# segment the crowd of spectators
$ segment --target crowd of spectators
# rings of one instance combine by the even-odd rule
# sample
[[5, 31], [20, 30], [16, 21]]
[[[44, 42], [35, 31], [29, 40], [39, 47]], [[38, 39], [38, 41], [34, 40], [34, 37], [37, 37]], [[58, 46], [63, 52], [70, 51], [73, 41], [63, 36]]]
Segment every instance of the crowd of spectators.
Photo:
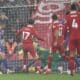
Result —
[[[18, 50], [18, 45], [16, 43], [16, 39], [15, 35], [17, 30], [22, 27], [26, 22], [27, 24], [28, 18], [29, 20], [32, 14], [33, 9], [34, 10], [33, 6], [34, 8], [33, 4], [34, 6], [35, 2], [36, 1], [37, 1], [37, 3], [41, 0], [4, 0], [0, 0], [0, 52], [5, 53], [10, 52], [8, 53], [12, 53], [14, 51], [12, 49], [14, 48], [9, 46], [11, 45], [10, 42], [13, 38], [14, 40], [13, 44], [15, 44], [16, 45], [15, 48], [16, 48], [17, 45], [17, 47]], [[8, 51], [11, 50], [12, 50], [12, 52]], [[20, 52], [20, 48], [19, 46], [19, 50]], [[33, 5], [31, 6], [29, 5]], [[15, 50], [17, 50], [15, 49], [13, 49]]]
[[[33, 5], [35, 4], [35, 0], [0, 0], [0, 56], [2, 52], [3, 53], [7, 53], [12, 54], [13, 53], [17, 53], [16, 49], [19, 50], [19, 53], [23, 52], [20, 46], [21, 44], [22, 43], [17, 44], [16, 41], [16, 37], [15, 36], [16, 30], [17, 30], [22, 27], [26, 22], [27, 24], [28, 18], [29, 20], [31, 16], [33, 11], [34, 11], [34, 9]], [[36, 0], [37, 2], [37, 3], [41, 1], [42, 0]], [[80, 6], [80, 4], [78, 5], [76, 6]], [[13, 44], [10, 43], [14, 42], [13, 43]], [[31, 5], [33, 6], [28, 6]], [[12, 42], [10, 41], [13, 40]], [[12, 48], [11, 46], [12, 44]]]
[[[35, 2], [35, 0], [4, 0], [0, 0], [0, 41], [2, 42], [4, 39], [4, 42], [9, 41], [7, 40], [14, 38], [12, 39], [16, 40], [15, 36], [16, 30], [20, 28], [26, 23], [27, 23], [28, 19], [30, 19], [30, 18], [32, 14], [33, 9], [34, 11], [33, 6], [29, 6], [29, 5], [33, 5]], [[40, 0], [36, 0], [38, 2], [36, 3], [40, 2]], [[25, 5], [27, 6], [24, 6]]]
[[0, 4], [1, 8], [3, 6], [9, 6], [22, 5], [32, 5], [36, 2], [35, 1], [39, 2], [41, 0], [0, 0]]

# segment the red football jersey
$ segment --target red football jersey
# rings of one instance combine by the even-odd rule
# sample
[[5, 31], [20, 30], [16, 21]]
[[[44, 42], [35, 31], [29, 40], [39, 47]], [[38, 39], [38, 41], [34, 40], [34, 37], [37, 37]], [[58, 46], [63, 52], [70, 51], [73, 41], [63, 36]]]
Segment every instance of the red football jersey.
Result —
[[26, 25], [26, 26], [17, 31], [17, 35], [20, 34], [22, 34], [22, 43], [24, 44], [29, 43], [33, 43], [33, 39], [32, 39], [34, 35], [37, 39], [42, 40], [43, 40], [43, 39], [39, 37], [38, 32], [33, 28], [35, 27], [27, 27], [32, 25]]
[[63, 25], [58, 22], [60, 21], [54, 21], [52, 27], [52, 40], [53, 38], [52, 42], [53, 44], [56, 40], [57, 44], [59, 44], [63, 43], [64, 38], [63, 33], [64, 26]]
[[69, 29], [69, 35], [70, 39], [75, 39], [73, 38], [80, 39], [80, 13], [76, 11], [71, 11], [70, 14], [66, 15], [66, 28]]

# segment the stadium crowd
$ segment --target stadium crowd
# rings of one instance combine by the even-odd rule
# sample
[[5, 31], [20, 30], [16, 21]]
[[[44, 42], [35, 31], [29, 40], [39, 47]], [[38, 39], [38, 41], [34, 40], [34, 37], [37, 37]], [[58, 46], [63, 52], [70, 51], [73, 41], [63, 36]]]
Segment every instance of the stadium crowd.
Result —
[[[23, 53], [23, 51], [21, 45], [23, 44], [21, 43], [21, 35], [19, 39], [18, 38], [16, 38], [16, 34], [18, 29], [18, 30], [24, 26], [24, 24], [28, 23], [28, 20], [31, 18], [32, 12], [34, 11], [34, 7], [33, 6], [27, 6], [27, 5], [34, 5], [35, 2], [35, 0], [31, 0], [31, 1], [28, 0], [0, 0], [0, 58], [1, 60], [0, 60], [0, 64], [3, 63], [5, 67], [7, 68], [7, 72], [13, 72], [13, 71], [9, 70], [9, 68], [7, 63], [8, 60], [22, 60], [23, 59], [23, 64], [24, 64], [23, 66], [20, 67], [23, 67], [24, 70], [27, 69], [25, 68], [26, 66], [25, 65], [26, 65], [25, 59], [24, 60], [22, 55], [19, 57], [19, 54]], [[72, 64], [71, 66], [69, 66], [70, 69], [72, 69], [71, 71], [71, 75], [73, 75], [73, 69], [75, 69], [75, 66], [73, 67], [73, 69], [72, 69], [72, 66], [75, 65], [75, 61], [73, 60], [73, 57], [75, 57], [75, 56], [71, 55], [70, 56], [67, 56], [64, 54], [65, 53], [65, 51], [63, 50], [63, 47], [64, 47], [63, 44], [59, 44], [57, 45], [58, 48], [57, 49], [59, 50], [60, 53], [63, 53], [61, 54], [62, 58], [65, 58], [67, 61], [69, 61], [69, 65]], [[48, 57], [48, 60], [46, 65], [47, 65], [47, 68], [45, 66], [44, 73], [51, 73], [52, 71], [51, 71], [51, 66], [53, 66], [51, 65], [52, 64], [52, 54], [50, 54], [49, 56], [47, 56]], [[37, 69], [40, 73], [43, 72], [42, 67], [40, 64], [42, 63], [41, 63], [39, 58], [34, 60], [32, 63], [34, 63], [34, 61], [37, 62], [34, 64], [39, 65], [37, 66]], [[80, 3], [79, 2], [78, 3], [75, 3], [76, 6], [77, 6], [78, 11], [80, 11], [79, 7], [80, 8]], [[57, 19], [57, 15], [54, 15], [52, 16], [53, 21], [55, 21]], [[50, 49], [50, 53], [52, 52], [55, 52], [55, 50], [54, 50], [54, 46], [51, 47]], [[66, 11], [66, 15], [70, 14], [70, 12], [71, 10], [68, 10]], [[61, 38], [59, 43], [63, 43], [64, 41]], [[40, 2], [40, 0], [36, 0], [38, 4], [38, 2]], [[57, 39], [57, 34], [58, 34], [58, 32], [55, 35], [56, 35], [56, 39]], [[29, 25], [32, 25], [32, 22], [31, 23], [29, 23]], [[62, 74], [61, 68], [59, 68]], [[64, 23], [62, 25], [64, 25], [65, 24], [65, 20]], [[66, 53], [69, 53], [67, 50]], [[17, 6], [17, 8], [15, 8], [15, 6]], [[25, 8], [24, 5], [26, 5]], [[33, 54], [33, 57], [35, 58]], [[9, 6], [11, 6], [11, 8]], [[45, 41], [45, 39], [43, 41]], [[54, 45], [56, 45], [56, 43]], [[62, 65], [60, 65], [62, 67]], [[14, 8], [13, 8], [14, 5]], [[38, 41], [35, 41], [38, 42]], [[45, 70], [48, 69], [48, 70]], [[55, 26], [55, 24], [54, 25]], [[53, 41], [52, 41], [54, 43]], [[28, 46], [30, 46], [28, 45]], [[20, 53], [18, 54], [18, 53]], [[80, 57], [78, 56], [78, 57]], [[73, 62], [73, 64], [72, 63]], [[31, 1], [32, 1], [32, 2]], [[66, 19], [67, 20], [67, 19]], [[56, 23], [56, 22], [55, 22]], [[31, 27], [31, 26], [30, 26]], [[54, 33], [53, 33], [54, 34]], [[65, 34], [65, 33], [64, 33]], [[40, 38], [39, 39], [40, 39]], [[63, 42], [62, 41], [63, 41]], [[28, 50], [27, 50], [28, 51]], [[69, 55], [69, 54], [68, 55]], [[30, 56], [30, 55], [29, 55]], [[25, 56], [24, 56], [25, 57]], [[26, 56], [27, 57], [27, 56]], [[31, 57], [30, 57], [31, 58]], [[25, 64], [24, 64], [25, 63]], [[80, 66], [80, 65], [79, 66]]]
[[[9, 6], [22, 5], [33, 5], [34, 4], [35, 0], [4, 0], [0, 0], [0, 4], [1, 8], [3, 6]], [[36, 0], [37, 2], [41, 1], [40, 0]]]

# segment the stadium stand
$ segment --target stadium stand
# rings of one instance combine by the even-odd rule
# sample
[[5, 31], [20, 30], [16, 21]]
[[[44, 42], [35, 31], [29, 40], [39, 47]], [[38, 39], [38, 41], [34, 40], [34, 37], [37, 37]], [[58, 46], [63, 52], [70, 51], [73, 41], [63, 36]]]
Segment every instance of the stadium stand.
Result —
[[[12, 57], [8, 59], [7, 57], [7, 64], [9, 68], [16, 71], [16, 72], [20, 72], [21, 71], [22, 63], [23, 56], [23, 52], [20, 46], [21, 45], [20, 40], [16, 40], [16, 39], [15, 35], [17, 30], [21, 28], [24, 24], [26, 24], [28, 20], [32, 17], [35, 17], [33, 18], [38, 20], [43, 19], [45, 22], [45, 19], [49, 19], [47, 18], [46, 18], [39, 17], [44, 15], [44, 13], [43, 13], [40, 15], [39, 10], [38, 10], [35, 12], [34, 12], [35, 4], [35, 0], [4, 0], [0, 0], [0, 53], [1, 53], [0, 55], [4, 53], [6, 53], [6, 49], [5, 47], [6, 43], [9, 39], [14, 38], [15, 42], [19, 41], [18, 42], [17, 48], [16, 50], [16, 54], [14, 54], [11, 56], [9, 57]], [[39, 42], [39, 44], [40, 46], [45, 48], [44, 50], [42, 47], [40, 51], [40, 47], [38, 51], [37, 51], [42, 59], [42, 62], [43, 60], [45, 61], [43, 62], [42, 63], [43, 65], [44, 66], [45, 66], [47, 62], [46, 63], [46, 58], [49, 53], [49, 51], [50, 50], [46, 49], [50, 47], [49, 44], [48, 34], [46, 34], [48, 31], [48, 26], [49, 26], [51, 22], [45, 26], [46, 25], [39, 23], [41, 24], [37, 24], [40, 22], [36, 21], [36, 23], [35, 27], [38, 31], [40, 35], [40, 36], [45, 37], [47, 41], [46, 43], [42, 42]], [[53, 67], [54, 65], [53, 70], [54, 68], [54, 66], [56, 71], [56, 66], [58, 67], [59, 64], [55, 64], [58, 63], [59, 55], [55, 55], [57, 59], [57, 61], [56, 59], [54, 64], [53, 62]], [[61, 15], [63, 15], [59, 17], [61, 17], [65, 16], [63, 14], [63, 12], [67, 13], [65, 12], [70, 8], [66, 7], [66, 9], [62, 9], [63, 10], [58, 12], [60, 16]], [[64, 63], [61, 59], [61, 61], [63, 64], [64, 70], [66, 70], [68, 66], [67, 65], [66, 67], [67, 63]], [[61, 6], [62, 6], [61, 8], [63, 7], [63, 4], [68, 6], [70, 5], [69, 2], [64, 3], [64, 1]], [[40, 9], [39, 7], [42, 5], [38, 5], [38, 2], [39, 4], [41, 0], [36, 0], [37, 1], [38, 8], [35, 9]], [[51, 13], [51, 12], [48, 13], [46, 13], [46, 17], [47, 15], [48, 14], [50, 15], [48, 16], [50, 19], [51, 15], [50, 13]], [[33, 13], [36, 13], [37, 15], [37, 17], [32, 16], [35, 14]], [[53, 5], [51, 9], [54, 9], [54, 7]], [[30, 62], [32, 63], [31, 59], [30, 61], [29, 59], [29, 64]], [[47, 9], [50, 9], [48, 5]], [[1, 59], [2, 61], [2, 58]]]

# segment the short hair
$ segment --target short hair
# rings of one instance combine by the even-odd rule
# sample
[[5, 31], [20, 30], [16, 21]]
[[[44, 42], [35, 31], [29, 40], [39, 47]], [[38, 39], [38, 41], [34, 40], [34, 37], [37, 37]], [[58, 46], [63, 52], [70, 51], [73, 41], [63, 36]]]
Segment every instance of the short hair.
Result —
[[74, 2], [71, 6], [71, 10], [77, 10], [77, 7], [75, 3]]
[[33, 25], [34, 24], [34, 20], [33, 19], [29, 19], [28, 21], [28, 25], [29, 24]]
[[52, 16], [52, 20], [57, 20], [58, 18], [56, 14], [53, 14]]
[[66, 14], [67, 15], [71, 12], [69, 11], [67, 11]]

